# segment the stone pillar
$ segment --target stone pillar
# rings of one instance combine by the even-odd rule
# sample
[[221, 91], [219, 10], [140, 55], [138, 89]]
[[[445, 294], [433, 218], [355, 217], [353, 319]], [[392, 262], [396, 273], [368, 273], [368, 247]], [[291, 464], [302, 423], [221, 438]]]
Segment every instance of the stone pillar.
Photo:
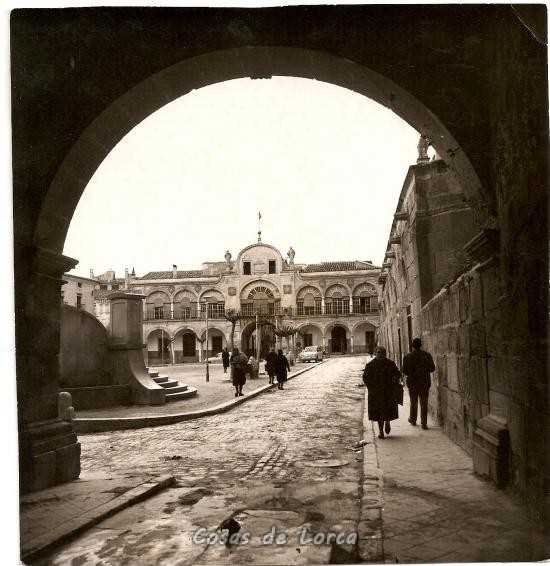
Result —
[[174, 305], [173, 300], [171, 300], [170, 305], [170, 318], [173, 319], [174, 317]]
[[351, 295], [349, 298], [349, 313], [352, 314], [353, 314], [353, 299]]
[[350, 333], [350, 353], [353, 354], [354, 352], [354, 337], [352, 333]]
[[146, 296], [136, 294], [120, 292], [114, 292], [109, 295], [110, 305], [110, 342], [109, 346], [112, 353], [114, 378], [117, 384], [130, 386], [132, 394], [132, 403], [139, 404], [156, 405], [165, 403], [165, 390], [152, 380], [145, 366], [143, 355], [143, 316], [142, 301]]
[[73, 268], [78, 261], [44, 248], [33, 248], [25, 251], [33, 257], [24, 296], [19, 295], [17, 303], [23, 312], [19, 311], [16, 332], [16, 357], [20, 474], [20, 490], [24, 492], [41, 489], [78, 478], [80, 471], [80, 447], [71, 422], [62, 420], [58, 415], [60, 330], [61, 314], [60, 292], [63, 274]]
[[321, 314], [324, 315], [325, 313], [325, 299], [323, 295], [321, 298]]

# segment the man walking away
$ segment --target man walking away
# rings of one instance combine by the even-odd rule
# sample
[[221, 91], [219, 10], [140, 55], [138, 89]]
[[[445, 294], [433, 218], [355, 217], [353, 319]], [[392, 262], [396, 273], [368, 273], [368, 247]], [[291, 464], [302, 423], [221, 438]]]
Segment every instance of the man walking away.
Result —
[[248, 366], [247, 358], [244, 354], [239, 352], [238, 348], [234, 348], [233, 351], [230, 362], [232, 369], [232, 381], [236, 391], [235, 393], [235, 397], [239, 396], [243, 396], [242, 389], [246, 381], [246, 374]]
[[276, 370], [277, 360], [277, 355], [275, 352], [274, 347], [270, 347], [270, 349], [266, 357], [265, 369], [269, 377], [269, 384], [273, 384]]
[[427, 421], [429, 390], [431, 385], [431, 378], [430, 373], [436, 370], [431, 354], [421, 349], [422, 344], [420, 338], [414, 338], [412, 342], [412, 352], [405, 356], [403, 366], [403, 372], [407, 377], [407, 386], [409, 390], [410, 400], [410, 412], [409, 423], [414, 426], [416, 425], [418, 406], [418, 402], [420, 399], [421, 423], [422, 429], [428, 429]]
[[225, 347], [222, 352], [222, 362], [223, 366], [224, 374], [227, 373], [227, 370], [229, 366], [230, 360], [230, 356], [227, 347]]

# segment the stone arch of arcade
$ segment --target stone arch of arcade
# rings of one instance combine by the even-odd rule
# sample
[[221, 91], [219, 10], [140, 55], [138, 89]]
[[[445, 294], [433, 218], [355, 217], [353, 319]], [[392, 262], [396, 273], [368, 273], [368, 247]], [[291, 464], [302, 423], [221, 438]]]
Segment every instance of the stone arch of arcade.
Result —
[[[256, 325], [255, 321], [251, 321], [242, 328], [241, 335], [241, 351], [248, 356], [255, 356], [257, 347], [256, 336]], [[274, 331], [274, 325], [264, 321], [260, 326], [259, 333], [260, 331], [260, 357], [266, 358], [265, 357], [271, 346], [275, 346], [277, 340]]]
[[351, 347], [352, 353], [366, 353], [373, 354], [376, 343], [376, 334], [377, 326], [369, 322], [364, 321], [354, 325], [351, 330], [351, 336], [352, 342]]
[[173, 335], [174, 339], [174, 362], [176, 363], [198, 361], [198, 348], [196, 332], [191, 327], [184, 326], [175, 330]]
[[304, 323], [298, 326], [298, 335], [300, 338], [300, 342], [302, 347], [313, 346], [324, 346], [324, 336], [322, 328], [318, 325], [313, 323]]
[[246, 284], [240, 291], [240, 295], [241, 313], [248, 315], [253, 315], [257, 312], [264, 315], [271, 315], [275, 313], [280, 303], [280, 291], [272, 282], [259, 279]]
[[161, 327], [157, 327], [150, 330], [147, 335], [145, 341], [146, 347], [147, 361], [148, 365], [159, 365], [173, 362], [173, 344], [172, 337], [167, 329]]
[[[87, 183], [112, 148], [135, 126], [160, 107], [193, 90], [211, 84], [241, 77], [266, 78], [275, 75], [309, 78], [347, 88], [381, 103], [431, 139], [433, 146], [461, 182], [467, 201], [475, 208], [481, 241], [494, 246], [500, 287], [508, 297], [501, 309], [503, 336], [520, 352], [516, 342], [529, 345], [522, 355], [526, 364], [534, 356], [539, 363], [532, 377], [538, 384], [526, 393], [527, 402], [539, 408], [540, 389], [545, 387], [546, 287], [547, 253], [528, 254], [522, 250], [539, 250], [540, 241], [546, 242], [547, 133], [547, 104], [546, 71], [546, 48], [538, 43], [511, 6], [330, 6], [248, 9], [204, 11], [194, 27], [187, 26], [189, 11], [141, 11], [100, 9], [46, 12], [47, 35], [41, 32], [44, 22], [29, 10], [12, 13], [12, 96], [17, 386], [23, 485], [38, 485], [29, 433], [57, 416], [60, 276], [76, 264], [61, 253], [72, 216]], [[59, 452], [58, 468], [77, 470], [78, 448], [75, 443]], [[235, 17], [245, 24], [249, 38], [230, 32]], [[74, 69], [67, 67], [67, 53], [78, 50], [78, 63]], [[96, 58], [105, 45], [118, 57]], [[521, 369], [511, 369], [511, 379], [522, 381]], [[145, 22], [149, 32], [146, 46], [140, 32]], [[507, 336], [505, 328], [514, 328], [515, 338]], [[90, 37], [86, 44], [74, 44], [81, 37]], [[119, 60], [128, 62], [121, 74]], [[532, 423], [542, 419], [533, 413]], [[532, 282], [526, 294], [525, 281]]]
[[325, 327], [324, 333], [325, 347], [330, 354], [345, 354], [351, 352], [351, 336], [352, 336], [350, 328], [344, 323], [340, 322], [332, 322]]

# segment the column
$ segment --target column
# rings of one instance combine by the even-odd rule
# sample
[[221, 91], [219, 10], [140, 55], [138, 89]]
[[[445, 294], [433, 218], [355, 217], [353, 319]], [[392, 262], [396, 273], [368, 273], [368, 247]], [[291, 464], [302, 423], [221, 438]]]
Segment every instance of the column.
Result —
[[324, 315], [325, 313], [325, 298], [323, 295], [321, 298], [321, 314]]
[[63, 274], [77, 265], [78, 261], [44, 248], [26, 248], [20, 252], [16, 246], [16, 262], [18, 252], [26, 255], [20, 265], [29, 265], [28, 278], [16, 287], [16, 308], [20, 314], [16, 330], [17, 388], [20, 470], [20, 485], [23, 492], [41, 489], [78, 478], [80, 471], [80, 447], [72, 423], [58, 417], [59, 368], [61, 308], [60, 296]]
[[354, 354], [354, 337], [352, 333], [350, 331], [350, 353]]
[[352, 314], [353, 314], [353, 298], [351, 295], [349, 298], [349, 313]]
[[174, 317], [174, 304], [172, 299], [171, 298], [170, 307], [170, 318], [173, 319]]

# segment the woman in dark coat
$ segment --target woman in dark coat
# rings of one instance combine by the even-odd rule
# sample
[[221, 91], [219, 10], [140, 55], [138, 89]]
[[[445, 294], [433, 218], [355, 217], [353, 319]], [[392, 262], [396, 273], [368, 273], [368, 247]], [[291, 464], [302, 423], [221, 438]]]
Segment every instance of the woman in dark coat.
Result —
[[283, 389], [283, 384], [287, 379], [287, 372], [290, 371], [290, 366], [288, 360], [280, 348], [277, 355], [275, 372], [277, 379], [278, 385], [278, 389]]
[[226, 373], [230, 363], [230, 355], [228, 351], [227, 347], [223, 349], [222, 354], [222, 360], [224, 373]]
[[400, 381], [400, 372], [396, 365], [393, 361], [386, 358], [386, 349], [383, 347], [377, 347], [376, 352], [376, 358], [366, 365], [363, 374], [363, 380], [368, 389], [368, 414], [369, 420], [378, 422], [379, 430], [379, 438], [384, 438], [384, 430], [388, 435], [391, 430], [390, 421], [398, 418], [398, 406], [396, 394], [396, 389]]

